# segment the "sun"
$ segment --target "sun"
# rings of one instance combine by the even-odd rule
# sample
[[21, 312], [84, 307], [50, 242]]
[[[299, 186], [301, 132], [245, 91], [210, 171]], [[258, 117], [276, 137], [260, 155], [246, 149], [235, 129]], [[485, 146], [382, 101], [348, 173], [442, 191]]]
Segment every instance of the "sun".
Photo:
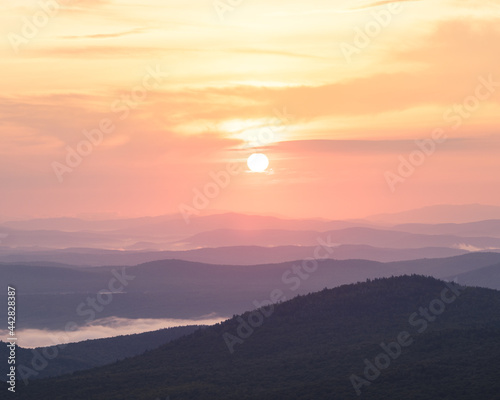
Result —
[[265, 171], [268, 167], [269, 165], [269, 161], [268, 157], [264, 154], [260, 153], [254, 153], [248, 158], [247, 163], [248, 166], [251, 171], [260, 173]]

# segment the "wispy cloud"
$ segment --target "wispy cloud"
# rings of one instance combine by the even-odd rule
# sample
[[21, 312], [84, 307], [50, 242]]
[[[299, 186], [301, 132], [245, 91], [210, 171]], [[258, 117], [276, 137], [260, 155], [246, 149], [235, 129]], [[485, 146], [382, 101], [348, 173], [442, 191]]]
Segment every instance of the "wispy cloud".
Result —
[[394, 3], [403, 3], [410, 2], [414, 3], [424, 1], [426, 0], [382, 0], [380, 1], [360, 1], [349, 7], [349, 10], [363, 10], [368, 8], [372, 8], [381, 6]]
[[[78, 328], [77, 330], [68, 332], [64, 331], [35, 329], [18, 329], [19, 342], [19, 346], [28, 348], [52, 346], [58, 344], [80, 342], [85, 340], [107, 338], [111, 337], [141, 333], [179, 326], [196, 325], [213, 325], [226, 319], [213, 314], [195, 319], [132, 319], [113, 317], [106, 318], [94, 321], [92, 324]], [[0, 331], [3, 337], [9, 331]]]
[[266, 16], [273, 17], [282, 17], [305, 16], [309, 16], [331, 14], [346, 14], [353, 13], [367, 9], [389, 4], [394, 3], [419, 2], [425, 0], [382, 0], [378, 1], [365, 1], [349, 2], [334, 8], [328, 8], [308, 9], [293, 11], [279, 11], [265, 14]]
[[103, 39], [116, 38], [126, 36], [148, 32], [151, 29], [143, 28], [137, 28], [132, 30], [121, 32], [111, 33], [93, 34], [89, 35], [71, 36], [60, 36], [64, 39]]

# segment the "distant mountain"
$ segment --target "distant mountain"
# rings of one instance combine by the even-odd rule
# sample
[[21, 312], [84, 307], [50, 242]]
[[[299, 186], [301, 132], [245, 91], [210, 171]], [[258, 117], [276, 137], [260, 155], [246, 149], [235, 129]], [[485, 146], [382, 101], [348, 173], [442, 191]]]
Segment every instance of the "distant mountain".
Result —
[[[25, 252], [72, 248], [91, 248], [138, 251], [187, 250], [201, 247], [256, 246], [314, 246], [317, 237], [328, 232], [339, 244], [362, 245], [386, 248], [459, 247], [466, 249], [479, 249], [500, 248], [499, 221], [484, 221], [466, 226], [427, 226], [430, 222], [439, 222], [455, 212], [462, 216], [467, 215], [488, 215], [490, 219], [495, 218], [495, 210], [500, 207], [466, 206], [436, 206], [392, 215], [374, 217], [374, 221], [336, 221], [308, 219], [285, 219], [273, 217], [228, 213], [193, 218], [188, 225], [180, 216], [165, 216], [115, 220], [93, 221], [72, 218], [40, 219], [0, 223], [1, 254], [11, 254], [16, 251]], [[476, 213], [461, 211], [462, 207], [480, 210]], [[406, 222], [424, 224], [417, 226], [407, 226]], [[464, 244], [458, 237], [466, 239]], [[399, 225], [390, 229], [395, 222]]]
[[[27, 251], [8, 250], [0, 251], [0, 262], [21, 263], [31, 262], [60, 263], [70, 265], [76, 265], [101, 266], [105, 265], [130, 266], [148, 262], [169, 259], [174, 259], [215, 264], [238, 265], [252, 265], [285, 262], [308, 258], [314, 253], [314, 246], [277, 246], [273, 247], [253, 246], [234, 246], [232, 247], [202, 248], [198, 249], [181, 251], [125, 251], [90, 249], [70, 249], [35, 251], [25, 252]], [[331, 258], [344, 260], [351, 259], [361, 259], [385, 262], [429, 258], [449, 257], [468, 253], [468, 251], [459, 249], [442, 247], [430, 247], [406, 249], [400, 249], [382, 248], [364, 245], [341, 245], [335, 248]]]
[[[38, 381], [26, 387], [19, 385], [20, 399], [79, 400], [148, 400], [159, 398], [208, 400], [217, 399], [237, 400], [272, 399], [303, 400], [395, 399], [432, 400], [450, 399], [457, 400], [497, 399], [500, 388], [498, 373], [500, 366], [500, 292], [486, 289], [464, 288], [431, 278], [416, 276], [406, 276], [344, 286], [304, 296], [252, 313], [247, 313], [177, 340], [150, 352], [112, 365], [53, 379]], [[361, 391], [361, 398], [357, 394], [354, 385]]]
[[497, 264], [486, 267], [481, 268], [476, 270], [463, 273], [449, 278], [451, 279], [455, 279], [459, 282], [463, 283], [469, 286], [475, 286], [479, 287], [490, 288], [500, 290], [500, 264]]
[[[113, 294], [113, 301], [99, 313], [99, 318], [115, 317], [132, 319], [151, 318], [195, 319], [209, 314], [225, 317], [252, 309], [255, 300], [268, 298], [273, 290], [280, 289], [287, 299], [319, 290], [376, 278], [412, 274], [430, 275], [437, 278], [452, 277], [500, 263], [500, 253], [472, 253], [449, 258], [425, 259], [385, 263], [363, 260], [326, 260], [318, 262], [317, 267], [313, 263], [305, 264], [300, 261], [282, 263], [244, 266], [228, 265], [215, 265], [175, 260], [156, 261], [126, 268], [110, 267], [85, 268], [24, 265], [18, 264], [0, 266], [0, 281], [6, 282], [17, 287], [19, 308], [26, 310], [18, 323], [19, 328], [63, 329], [68, 320], [60, 316], [72, 315], [75, 323], [80, 326], [85, 325], [85, 319], [75, 313], [76, 308], [102, 290], [108, 290], [109, 283], [118, 276], [131, 277], [122, 293]], [[0, 307], [0, 320], [6, 320], [6, 308]]]
[[402, 224], [393, 226], [391, 229], [401, 231], [420, 234], [443, 235], [453, 235], [473, 237], [484, 236], [500, 238], [500, 219], [496, 219], [494, 220], [489, 220], [457, 224], [453, 223], [443, 224]]
[[369, 221], [380, 224], [391, 224], [418, 223], [429, 224], [452, 223], [464, 223], [494, 219], [500, 219], [500, 207], [487, 205], [475, 204], [469, 204], [465, 205], [435, 205], [397, 213], [383, 214], [374, 215], [366, 218]]
[[36, 246], [52, 248], [59, 248], [83, 246], [89, 247], [120, 248], [125, 244], [127, 239], [100, 232], [68, 232], [53, 230], [19, 230], [0, 226], [0, 233], [2, 236], [1, 245], [11, 247], [25, 247]]
[[117, 237], [124, 235], [142, 238], [161, 238], [166, 239], [183, 235], [187, 235], [215, 229], [241, 229], [245, 230], [266, 229], [301, 230], [321, 230], [338, 229], [356, 226], [373, 226], [373, 223], [359, 220], [355, 222], [345, 221], [334, 221], [319, 219], [289, 219], [266, 216], [252, 215], [233, 213], [226, 213], [206, 216], [193, 217], [188, 223], [179, 215], [171, 215], [125, 219], [97, 220], [86, 220], [74, 218], [59, 218], [37, 219], [18, 221], [9, 221], [1, 223], [0, 228], [27, 231], [47, 231], [99, 233]]
[[120, 229], [131, 228], [142, 226], [152, 223], [162, 223], [166, 224], [179, 217], [170, 215], [163, 216], [117, 219], [95, 220], [65, 217], [55, 218], [38, 218], [22, 220], [8, 221], [1, 222], [2, 226], [20, 230], [56, 230], [69, 232], [86, 231], [111, 231]]
[[286, 219], [264, 216], [227, 213], [196, 217], [188, 223], [180, 216], [171, 216], [147, 217], [132, 219], [119, 219], [96, 221], [68, 218], [37, 219], [22, 221], [8, 221], [0, 224], [0, 231], [1, 245], [13, 248], [21, 248], [25, 251], [37, 251], [37, 247], [45, 247], [51, 249], [61, 249], [71, 247], [85, 247], [106, 249], [157, 250], [184, 250], [178, 245], [171, 244], [191, 235], [214, 229], [252, 230], [269, 229], [278, 229], [286, 231], [295, 230], [308, 230], [323, 231], [358, 226], [373, 226], [373, 223], [361, 221], [352, 222], [348, 221], [333, 221], [317, 219]]
[[[77, 371], [84, 370], [113, 363], [119, 360], [142, 354], [146, 351], [154, 349], [182, 336], [190, 334], [202, 326], [184, 326], [164, 329], [156, 331], [138, 334], [120, 336], [111, 338], [82, 341], [77, 343], [70, 343], [63, 346], [41, 347], [33, 349], [16, 348], [16, 362], [18, 370], [22, 366], [26, 367], [25, 376], [28, 376], [28, 381], [67, 374]], [[43, 354], [58, 354], [55, 358], [48, 361], [44, 369], [38, 370], [35, 366], [39, 367], [43, 360], [39, 360]], [[0, 358], [4, 360], [8, 359], [8, 350], [5, 343], [0, 341]], [[8, 372], [8, 365], [4, 361], [0, 366], [0, 375], [5, 376]]]
[[312, 246], [317, 245], [318, 239], [329, 237], [331, 242], [339, 244], [364, 245], [386, 248], [397, 248], [448, 247], [453, 248], [470, 247], [476, 249], [500, 248], [500, 238], [494, 237], [463, 237], [451, 235], [428, 235], [404, 232], [386, 229], [379, 229], [363, 227], [355, 227], [323, 232], [307, 231], [261, 230], [234, 230], [222, 229], [200, 233], [179, 242], [192, 247], [205, 246], [219, 247], [223, 245], [234, 246], [252, 245], [257, 246], [276, 246], [289, 245]]

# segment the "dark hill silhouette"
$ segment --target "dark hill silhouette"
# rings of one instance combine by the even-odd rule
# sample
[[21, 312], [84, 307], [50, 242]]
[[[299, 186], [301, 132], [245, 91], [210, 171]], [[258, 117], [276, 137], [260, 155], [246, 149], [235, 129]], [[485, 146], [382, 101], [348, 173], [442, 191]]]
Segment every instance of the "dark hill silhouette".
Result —
[[[211, 400], [288, 399], [293, 400], [358, 399], [350, 378], [364, 375], [365, 361], [386, 366], [369, 386], [362, 386], [361, 398], [372, 399], [458, 400], [497, 399], [500, 388], [498, 373], [500, 365], [500, 292], [487, 289], [464, 288], [431, 278], [419, 276], [403, 276], [344, 286], [296, 298], [262, 311], [268, 315], [250, 329], [231, 355], [223, 335], [236, 335], [240, 326], [253, 317], [248, 313], [184, 337], [143, 355], [108, 366], [54, 379], [38, 381], [27, 387], [19, 387], [21, 399], [79, 400], [152, 399], [159, 398]], [[389, 344], [404, 336], [399, 354], [392, 344], [394, 360], [385, 355], [390, 365], [375, 361], [384, 350], [380, 343]], [[428, 309], [441, 298], [448, 302], [434, 314], [427, 314], [429, 322], [424, 324], [421, 308]]]
[[[193, 332], [202, 326], [182, 326], [138, 334], [126, 335], [109, 338], [90, 340], [74, 343], [68, 343], [62, 347], [56, 346], [57, 350], [53, 347], [41, 347], [33, 349], [17, 348], [16, 353], [16, 362], [18, 371], [21, 365], [32, 370], [33, 376], [27, 369], [25, 373], [28, 377], [28, 381], [66, 374], [76, 371], [84, 370], [112, 363], [119, 360], [142, 354], [147, 350], [154, 349], [175, 339]], [[48, 361], [43, 369], [37, 371], [33, 365], [43, 365], [38, 355], [57, 354], [55, 358]], [[6, 360], [8, 356], [8, 350], [5, 343], [0, 341], [0, 359]], [[0, 374], [5, 377], [8, 372], [8, 363], [0, 363]]]
[[[126, 318], [170, 318], [193, 319], [214, 313], [221, 317], [226, 317], [252, 309], [253, 300], [268, 298], [272, 290], [280, 288], [287, 298], [349, 283], [353, 283], [375, 278], [411, 274], [429, 275], [438, 278], [451, 278], [500, 263], [500, 253], [471, 253], [456, 257], [383, 263], [363, 260], [327, 260], [319, 262], [317, 270], [301, 280], [293, 268], [303, 265], [301, 261], [283, 263], [245, 266], [215, 265], [176, 260], [156, 261], [126, 268], [126, 274], [135, 277], [122, 292], [114, 295], [114, 300], [99, 313], [99, 318], [115, 317]], [[18, 306], [27, 311], [19, 321], [18, 328], [40, 328], [63, 329], [67, 321], [63, 316], [70, 316], [78, 324], [83, 324], [86, 318], [77, 318], [75, 308], [89, 297], [89, 293], [94, 293], [107, 288], [114, 271], [122, 271], [116, 267], [87, 268], [23, 265], [0, 265], [0, 281], [8, 281], [18, 289]], [[490, 280], [490, 286], [500, 290], [500, 281]], [[6, 320], [7, 308], [0, 308], [0, 319]], [[461, 284], [468, 284], [468, 274], [458, 278]], [[476, 273], [477, 278], [487, 270]]]

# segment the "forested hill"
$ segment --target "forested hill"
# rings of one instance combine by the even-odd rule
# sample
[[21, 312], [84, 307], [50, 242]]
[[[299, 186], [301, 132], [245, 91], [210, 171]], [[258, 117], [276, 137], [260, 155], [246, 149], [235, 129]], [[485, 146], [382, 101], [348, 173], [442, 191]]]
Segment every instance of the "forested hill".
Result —
[[[53, 379], [37, 381], [27, 388], [19, 387], [17, 398], [47, 400], [85, 399], [100, 400], [136, 399], [153, 400], [157, 398], [210, 400], [215, 399], [299, 399], [303, 400], [342, 399], [366, 399], [459, 400], [498, 399], [500, 391], [498, 372], [500, 368], [500, 291], [486, 289], [457, 287], [443, 281], [421, 276], [403, 276], [338, 287], [296, 298], [262, 311], [269, 315], [259, 320], [258, 314], [247, 313], [207, 329], [201, 330], [137, 357], [108, 366]], [[255, 328], [239, 328], [241, 321], [253, 322]], [[230, 352], [224, 336], [233, 347], [234, 353]], [[354, 387], [361, 391], [359, 398]]]
[[[110, 364], [116, 361], [141, 354], [148, 350], [154, 349], [175, 339], [193, 332], [203, 326], [192, 325], [167, 328], [138, 334], [124, 335], [115, 337], [81, 341], [76, 343], [31, 349], [16, 347], [16, 362], [18, 371], [24, 366], [23, 373], [18, 373], [18, 378], [28, 381], [67, 374], [72, 372]], [[0, 341], [0, 360], [8, 360], [9, 350], [4, 342]], [[3, 361], [0, 365], [0, 374], [5, 377], [9, 370], [9, 365]]]

